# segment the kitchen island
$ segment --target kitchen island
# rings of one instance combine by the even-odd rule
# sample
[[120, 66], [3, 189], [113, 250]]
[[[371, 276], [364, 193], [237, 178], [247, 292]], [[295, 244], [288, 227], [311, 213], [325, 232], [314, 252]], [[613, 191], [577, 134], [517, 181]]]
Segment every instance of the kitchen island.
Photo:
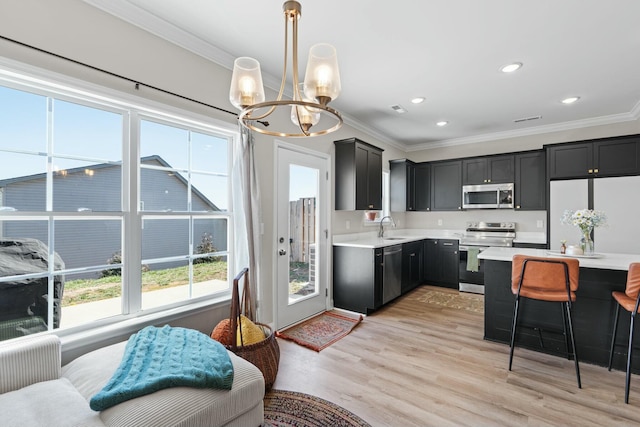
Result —
[[[640, 255], [630, 254], [599, 254], [597, 258], [577, 257], [580, 264], [579, 286], [572, 312], [577, 352], [580, 361], [605, 366], [608, 362], [615, 308], [615, 302], [611, 295], [612, 291], [624, 291], [629, 263], [640, 262]], [[521, 254], [533, 256], [563, 258], [559, 253], [538, 249], [503, 248], [490, 248], [480, 254], [479, 258], [484, 260], [485, 272], [485, 339], [508, 344], [510, 340], [510, 332], [515, 298], [511, 291], [511, 261], [514, 254]], [[527, 299], [521, 304], [519, 321], [524, 327], [518, 329], [517, 346], [567, 357], [564, 338], [562, 334], [562, 313], [560, 304], [546, 303]], [[621, 309], [613, 367], [622, 370], [626, 369], [626, 347], [628, 343], [629, 316]], [[633, 372], [640, 373], [640, 352], [634, 352]], [[635, 337], [634, 345], [640, 344], [640, 338]], [[540, 332], [544, 346], [540, 346]]]

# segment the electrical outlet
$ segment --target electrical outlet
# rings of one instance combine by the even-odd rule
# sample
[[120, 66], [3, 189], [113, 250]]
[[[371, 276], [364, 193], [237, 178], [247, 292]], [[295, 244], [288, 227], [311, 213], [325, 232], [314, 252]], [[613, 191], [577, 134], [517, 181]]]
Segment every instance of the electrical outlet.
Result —
[[537, 220], [537, 228], [543, 228], [543, 220]]
[[437, 226], [441, 226], [443, 225], [443, 221], [442, 219], [438, 219], [437, 224], [439, 225]]

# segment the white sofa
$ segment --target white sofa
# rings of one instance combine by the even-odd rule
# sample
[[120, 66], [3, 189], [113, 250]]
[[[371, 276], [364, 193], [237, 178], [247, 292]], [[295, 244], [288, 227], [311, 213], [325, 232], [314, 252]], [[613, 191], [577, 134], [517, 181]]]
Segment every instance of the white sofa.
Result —
[[183, 387], [169, 388], [124, 402], [100, 412], [92, 411], [89, 406], [89, 399], [101, 389], [111, 377], [120, 363], [126, 342], [119, 343], [90, 352], [61, 367], [61, 343], [57, 336], [46, 335], [23, 338], [0, 343], [0, 426], [90, 427], [97, 426], [130, 427], [195, 426], [260, 426], [263, 422], [264, 378], [257, 367], [229, 352], [234, 368], [234, 377], [232, 390], [202, 389]]

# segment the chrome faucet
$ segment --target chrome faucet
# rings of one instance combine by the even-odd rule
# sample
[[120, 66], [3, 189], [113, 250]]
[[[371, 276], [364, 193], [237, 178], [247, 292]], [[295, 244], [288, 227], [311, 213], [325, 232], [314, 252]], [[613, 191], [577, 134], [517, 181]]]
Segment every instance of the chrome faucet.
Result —
[[396, 227], [396, 223], [395, 222], [391, 216], [384, 216], [380, 221], [380, 225], [378, 233], [378, 237], [380, 238], [384, 237], [384, 232], [383, 221], [388, 218], [390, 220], [393, 227]]

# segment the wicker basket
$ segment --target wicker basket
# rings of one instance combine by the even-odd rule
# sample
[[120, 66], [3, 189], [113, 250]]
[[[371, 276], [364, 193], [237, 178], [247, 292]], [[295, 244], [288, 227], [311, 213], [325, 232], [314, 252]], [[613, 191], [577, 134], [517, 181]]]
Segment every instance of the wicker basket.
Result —
[[[255, 365], [262, 372], [265, 382], [265, 391], [269, 391], [273, 387], [278, 371], [280, 355], [280, 350], [275, 335], [272, 330], [268, 325], [262, 323], [256, 322], [251, 303], [250, 290], [248, 274], [248, 268], [244, 268], [234, 279], [233, 284], [231, 309], [230, 318], [230, 326], [232, 338], [231, 345], [225, 345], [225, 347], [240, 357]], [[265, 331], [265, 339], [259, 342], [247, 345], [237, 345], [237, 335], [240, 315], [243, 314], [261, 328]], [[242, 304], [240, 303], [239, 290], [239, 283], [244, 275], [242, 299]]]

